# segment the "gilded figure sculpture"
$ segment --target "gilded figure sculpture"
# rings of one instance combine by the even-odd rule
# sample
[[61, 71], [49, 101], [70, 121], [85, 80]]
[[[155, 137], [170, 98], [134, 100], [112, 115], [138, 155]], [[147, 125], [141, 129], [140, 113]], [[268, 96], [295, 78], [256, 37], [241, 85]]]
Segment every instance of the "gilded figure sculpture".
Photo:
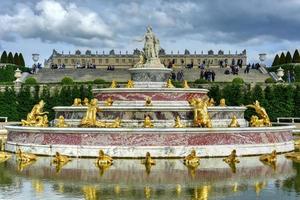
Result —
[[36, 162], [36, 160], [24, 161], [18, 160], [17, 163], [17, 171], [22, 172], [23, 170]]
[[134, 82], [132, 80], [128, 80], [126, 87], [127, 88], [134, 88]]
[[168, 79], [166, 86], [168, 88], [175, 88], [175, 87], [172, 83], [171, 79]]
[[230, 125], [229, 123], [228, 127], [233, 128], [240, 127], [239, 123], [238, 122], [237, 117], [234, 115], [231, 120]]
[[72, 106], [82, 106], [81, 101], [81, 99], [79, 98], [75, 98], [73, 102]]
[[193, 104], [190, 104], [194, 106], [194, 126], [197, 127], [211, 128], [212, 126], [211, 120], [210, 117], [208, 113], [207, 105], [208, 99], [203, 99], [197, 98], [199, 99], [195, 99]]
[[4, 162], [11, 158], [11, 155], [5, 152], [0, 151], [0, 163]]
[[227, 164], [234, 163], [239, 163], [240, 162], [237, 158], [236, 150], [234, 149], [231, 153], [230, 155], [223, 159], [223, 161], [227, 163]]
[[185, 126], [181, 121], [180, 117], [178, 115], [175, 119], [175, 123], [174, 128], [184, 128]]
[[264, 124], [264, 120], [263, 119], [259, 119], [258, 116], [254, 115], [252, 115], [250, 119], [250, 126], [253, 127], [264, 127], [265, 125]]
[[88, 107], [85, 115], [81, 121], [80, 123], [80, 127], [105, 127], [105, 123], [97, 120], [97, 112], [101, 110], [98, 107], [98, 102], [95, 98], [90, 101], [90, 105]]
[[277, 159], [277, 157], [276, 150], [274, 150], [269, 154], [264, 154], [259, 157], [259, 160], [264, 162], [271, 163], [276, 163]]
[[45, 104], [43, 100], [42, 100], [32, 108], [31, 112], [27, 114], [27, 119], [25, 120], [21, 119], [22, 126], [36, 126], [37, 123], [41, 124], [41, 123], [44, 119], [44, 115], [48, 114], [48, 112], [43, 112], [44, 106]]
[[226, 107], [227, 105], [226, 106], [226, 102], [225, 98], [224, 98], [220, 99], [220, 101], [219, 106], [222, 107]]
[[185, 79], [183, 83], [183, 88], [187, 88], [186, 89], [191, 87], [189, 86], [187, 81]]
[[266, 126], [271, 126], [271, 123], [268, 115], [266, 111], [262, 106], [261, 108], [259, 101], [256, 100], [253, 104], [245, 106], [248, 108], [252, 108], [255, 109], [256, 112], [259, 118], [259, 120], [262, 120], [263, 125]]
[[215, 102], [213, 98], [210, 98], [208, 102], [208, 107], [212, 107], [215, 106]]
[[98, 158], [96, 162], [98, 166], [105, 165], [112, 165], [113, 163], [113, 159], [109, 156], [105, 154], [103, 150], [99, 150], [99, 154]]
[[68, 124], [65, 123], [65, 120], [63, 116], [61, 115], [60, 115], [57, 122], [56, 127], [60, 128], [64, 128], [68, 127]]
[[147, 152], [144, 160], [142, 160], [142, 164], [147, 165], [155, 165], [156, 164], [155, 160], [152, 159], [150, 154], [151, 153]]
[[85, 97], [83, 101], [83, 105], [82, 103], [83, 106], [88, 106], [89, 104], [89, 99]]
[[117, 82], [114, 80], [112, 80], [112, 82], [110, 88], [117, 88]]
[[196, 151], [193, 149], [190, 154], [185, 157], [183, 161], [185, 165], [192, 166], [198, 166], [200, 163], [200, 159], [198, 156], [197, 158]]
[[112, 106], [114, 101], [113, 100], [111, 97], [109, 97], [105, 100], [104, 105], [107, 106]]
[[151, 123], [151, 118], [147, 115], [144, 120], [143, 127], [146, 128], [153, 128], [154, 126], [152, 122]]
[[150, 97], [146, 97], [145, 102], [145, 106], [152, 106], [152, 98]]
[[18, 161], [26, 163], [27, 162], [35, 161], [37, 160], [37, 156], [33, 154], [28, 153], [24, 153], [24, 152], [20, 150], [22, 149], [18, 149], [16, 153]]
[[37, 117], [37, 121], [35, 125], [37, 127], [48, 127], [48, 122], [49, 124], [48, 117], [49, 116], [45, 115], [43, 116], [39, 116]]
[[120, 128], [121, 126], [121, 120], [118, 116], [114, 121], [113, 123], [106, 123], [106, 126], [104, 127], [109, 128]]

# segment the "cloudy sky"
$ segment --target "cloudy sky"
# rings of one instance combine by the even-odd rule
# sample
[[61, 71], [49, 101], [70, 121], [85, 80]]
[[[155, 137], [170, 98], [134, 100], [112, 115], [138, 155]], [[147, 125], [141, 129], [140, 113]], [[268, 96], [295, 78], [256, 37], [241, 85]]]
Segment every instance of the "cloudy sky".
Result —
[[250, 62], [258, 62], [258, 53], [264, 52], [268, 54], [268, 64], [272, 61], [275, 54], [282, 51], [293, 50], [300, 47], [300, 0], [203, 0], [199, 1], [185, 0], [108, 0], [5, 0], [0, 0], [0, 51], [23, 52], [27, 63], [32, 64], [31, 53], [40, 53], [40, 62], [48, 58], [54, 49], [60, 52], [69, 53], [79, 49], [84, 51], [88, 49], [100, 52], [113, 49], [117, 52], [131, 51], [135, 48], [141, 48], [142, 44], [133, 40], [142, 37], [147, 25], [151, 25], [154, 31], [161, 41], [161, 46], [168, 52], [182, 52], [188, 48], [191, 53], [212, 50], [217, 51], [221, 49], [226, 52], [230, 51], [233, 53], [247, 49], [248, 57]]

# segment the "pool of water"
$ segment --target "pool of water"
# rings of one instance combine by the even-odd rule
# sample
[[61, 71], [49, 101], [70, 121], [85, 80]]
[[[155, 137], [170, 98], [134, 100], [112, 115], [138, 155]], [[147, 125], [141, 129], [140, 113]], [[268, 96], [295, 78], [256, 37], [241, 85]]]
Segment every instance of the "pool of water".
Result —
[[167, 160], [161, 159], [156, 160], [156, 165], [147, 169], [141, 164], [141, 160], [135, 159], [118, 159], [114, 160], [114, 164], [108, 168], [99, 169], [95, 164], [95, 159], [74, 159], [60, 169], [51, 164], [51, 158], [47, 157], [39, 157], [37, 161], [28, 166], [21, 166], [14, 157], [4, 163], [0, 163], [0, 199], [20, 199], [24, 200], [33, 199], [86, 199], [90, 200], [99, 199], [203, 199], [241, 199], [245, 200], [262, 199], [282, 200], [289, 199], [300, 199], [300, 164], [287, 159], [280, 155], [276, 166], [269, 166], [264, 164], [259, 161], [258, 157], [242, 157], [239, 164], [230, 167], [219, 158], [201, 159], [201, 164], [195, 169], [190, 169], [185, 166], [180, 159], [171, 159]]

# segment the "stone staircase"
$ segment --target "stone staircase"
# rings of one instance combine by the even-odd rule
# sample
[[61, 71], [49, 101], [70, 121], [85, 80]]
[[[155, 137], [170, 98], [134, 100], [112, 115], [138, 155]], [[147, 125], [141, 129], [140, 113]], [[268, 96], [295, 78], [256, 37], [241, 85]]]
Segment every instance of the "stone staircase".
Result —
[[[49, 69], [45, 68], [40, 70], [37, 74], [27, 76], [36, 78], [38, 82], [45, 83], [53, 83], [60, 82], [62, 78], [67, 76], [71, 78], [76, 81], [92, 81], [98, 78], [102, 79], [107, 81], [116, 80], [120, 82], [125, 82], [130, 79], [130, 75], [127, 69], [116, 69], [113, 71], [109, 71], [105, 69]], [[253, 69], [252, 68], [248, 74], [244, 74], [244, 68], [240, 70], [239, 75], [231, 75], [233, 74], [226, 75], [224, 74], [225, 70], [224, 68], [215, 67], [213, 68], [209, 68], [215, 71], [216, 75], [215, 82], [231, 82], [234, 78], [238, 77], [242, 78], [246, 82], [264, 82], [266, 78], [271, 76], [268, 74], [264, 74], [257, 70]], [[200, 78], [200, 68], [193, 68], [191, 69], [184, 69], [184, 79], [189, 81], [193, 81]], [[182, 69], [174, 69], [175, 74]]]

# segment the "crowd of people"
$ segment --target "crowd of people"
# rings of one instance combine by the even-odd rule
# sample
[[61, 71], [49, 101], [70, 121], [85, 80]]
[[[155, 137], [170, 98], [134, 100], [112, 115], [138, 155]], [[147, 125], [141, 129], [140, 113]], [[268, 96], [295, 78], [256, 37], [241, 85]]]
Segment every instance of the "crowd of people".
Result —
[[215, 74], [214, 70], [206, 69], [207, 70], [201, 69], [200, 74], [200, 79], [203, 79], [210, 82], [214, 82], [215, 80], [216, 72]]
[[183, 70], [181, 70], [177, 72], [177, 74], [174, 72], [171, 73], [171, 78], [174, 82], [176, 80], [182, 82], [184, 79], [184, 75]]

